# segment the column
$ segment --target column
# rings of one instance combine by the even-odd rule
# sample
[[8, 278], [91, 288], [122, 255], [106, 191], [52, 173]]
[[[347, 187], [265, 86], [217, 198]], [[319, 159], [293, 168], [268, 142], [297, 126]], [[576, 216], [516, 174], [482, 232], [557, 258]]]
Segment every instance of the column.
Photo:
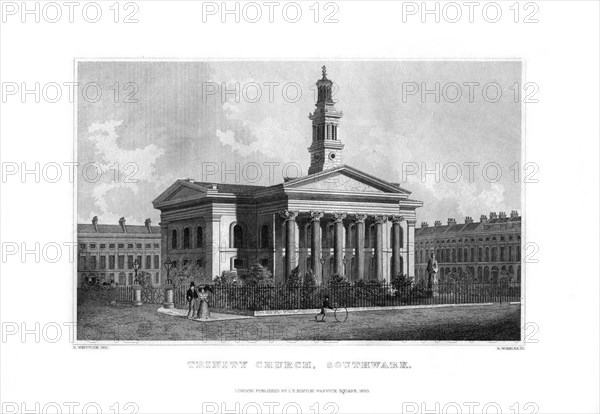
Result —
[[374, 247], [375, 257], [374, 255], [375, 264], [374, 262], [375, 278], [377, 280], [383, 280], [384, 276], [383, 271], [383, 240], [384, 226], [383, 226], [387, 219], [385, 216], [374, 216], [375, 230], [375, 240]]
[[323, 213], [315, 211], [311, 211], [310, 213], [311, 227], [311, 245], [312, 267], [313, 274], [318, 284], [322, 284], [321, 259], [321, 231], [320, 220], [323, 216]]
[[343, 276], [344, 274], [344, 265], [343, 261], [344, 257], [343, 246], [343, 219], [347, 216], [343, 213], [333, 213], [334, 223], [334, 273]]
[[415, 242], [414, 244], [415, 236], [415, 230], [416, 220], [407, 220], [406, 245], [406, 263], [406, 272], [407, 276], [413, 277], [415, 276], [414, 267], [414, 252]]
[[364, 260], [365, 220], [367, 216], [363, 214], [356, 214], [354, 218], [355, 224], [355, 252], [356, 274], [355, 278], [359, 279], [363, 278], [364, 274]]
[[395, 277], [404, 272], [400, 265], [401, 261], [401, 254], [400, 237], [402, 229], [400, 223], [405, 219], [401, 216], [391, 216], [392, 226], [392, 273], [391, 278]]
[[286, 210], [279, 214], [285, 221], [286, 234], [285, 247], [285, 280], [287, 280], [296, 266], [296, 251], [295, 238], [296, 222], [297, 212]]

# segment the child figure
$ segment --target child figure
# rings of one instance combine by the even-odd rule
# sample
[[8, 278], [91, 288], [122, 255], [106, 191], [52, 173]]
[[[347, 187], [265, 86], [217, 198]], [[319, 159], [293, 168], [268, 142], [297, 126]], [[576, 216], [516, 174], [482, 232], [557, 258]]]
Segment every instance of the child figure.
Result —
[[[326, 313], [325, 308], [333, 310], [329, 302], [329, 295], [325, 295], [324, 298], [321, 309], [321, 312], [315, 316], [315, 320], [318, 322], [325, 322], [326, 317]], [[322, 316], [321, 320], [317, 319], [321, 314]]]

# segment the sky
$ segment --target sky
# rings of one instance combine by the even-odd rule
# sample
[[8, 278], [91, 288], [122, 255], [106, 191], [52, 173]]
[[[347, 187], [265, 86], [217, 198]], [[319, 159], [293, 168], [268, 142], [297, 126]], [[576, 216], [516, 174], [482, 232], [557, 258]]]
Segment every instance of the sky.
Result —
[[343, 112], [337, 137], [344, 143], [342, 162], [379, 178], [395, 183], [412, 192], [410, 198], [425, 202], [417, 211], [418, 222], [453, 219], [461, 223], [468, 215], [476, 219], [493, 211], [521, 210], [521, 108], [519, 91], [522, 67], [519, 61], [237, 61], [181, 62], [86, 61], [78, 63], [78, 79], [82, 93], [77, 103], [77, 152], [81, 173], [78, 178], [78, 223], [88, 223], [96, 215], [103, 224], [116, 224], [124, 216], [129, 224], [143, 224], [146, 217], [158, 224], [160, 214], [150, 203], [178, 178], [190, 178], [200, 181], [264, 185], [277, 185], [285, 177], [306, 176], [310, 162], [308, 151], [312, 130], [308, 114], [314, 111], [316, 98], [314, 83], [322, 77], [322, 66], [326, 65], [327, 77], [334, 82], [334, 97], [337, 109]]

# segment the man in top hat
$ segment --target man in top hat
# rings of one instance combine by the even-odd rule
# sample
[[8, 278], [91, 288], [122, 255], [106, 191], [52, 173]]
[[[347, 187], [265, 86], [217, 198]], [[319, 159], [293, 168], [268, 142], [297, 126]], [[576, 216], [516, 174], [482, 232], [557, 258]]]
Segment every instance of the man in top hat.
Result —
[[198, 293], [195, 288], [195, 283], [192, 281], [190, 284], [190, 288], [187, 290], [186, 299], [188, 303], [188, 312], [187, 317], [188, 319], [192, 319], [196, 313], [198, 301]]

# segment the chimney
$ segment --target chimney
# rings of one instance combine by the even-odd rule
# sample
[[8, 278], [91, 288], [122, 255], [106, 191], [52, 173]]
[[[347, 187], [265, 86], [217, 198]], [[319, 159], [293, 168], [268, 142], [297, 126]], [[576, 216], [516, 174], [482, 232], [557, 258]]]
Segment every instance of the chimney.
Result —
[[485, 215], [481, 215], [480, 218], [480, 222], [483, 223], [487, 223], [488, 219], [487, 221], [487, 216]]
[[151, 223], [152, 223], [150, 218], [147, 218], [145, 221], [145, 225], [148, 231], [148, 233], [152, 233]]
[[126, 224], [125, 226], [126, 221], [124, 217], [121, 217], [119, 220], [119, 224], [121, 227], [124, 233], [126, 233]]
[[92, 223], [94, 227], [96, 233], [98, 233], [98, 217], [96, 216], [94, 216], [92, 220]]
[[499, 212], [499, 218], [501, 219], [505, 219], [506, 217], [506, 213], [504, 212]]
[[426, 228], [428, 227], [428, 223], [426, 222], [421, 222], [421, 228]]
[[472, 224], [473, 222], [473, 221], [472, 217], [468, 216], [466, 217], [465, 218], [465, 224]]
[[435, 221], [434, 226], [436, 227], [441, 226], [441, 221]]
[[518, 217], [518, 213], [517, 210], [512, 210], [510, 216], [512, 218], [516, 218]]
[[447, 219], [447, 223], [450, 227], [450, 225], [454, 225], [456, 224], [456, 220], [453, 218], [449, 218]]
[[495, 219], [497, 219], [497, 213], [495, 212], [490, 212], [490, 220]]

